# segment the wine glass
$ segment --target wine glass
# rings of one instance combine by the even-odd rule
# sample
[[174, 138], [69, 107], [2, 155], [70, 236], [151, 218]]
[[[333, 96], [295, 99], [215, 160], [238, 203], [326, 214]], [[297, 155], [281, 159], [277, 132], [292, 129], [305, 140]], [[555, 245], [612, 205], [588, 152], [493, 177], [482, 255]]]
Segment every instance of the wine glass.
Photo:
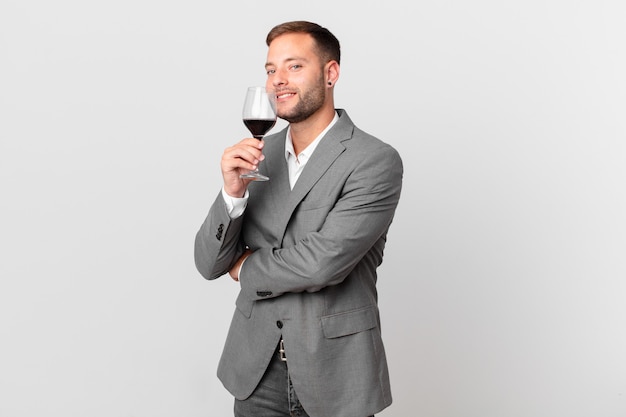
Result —
[[[261, 140], [264, 136], [276, 123], [276, 106], [275, 95], [273, 91], [267, 91], [265, 87], [256, 86], [248, 88], [243, 107], [243, 121], [245, 125], [252, 134], [254, 138]], [[240, 175], [241, 178], [249, 178], [257, 180], [266, 181], [270, 178], [261, 174], [256, 169]]]

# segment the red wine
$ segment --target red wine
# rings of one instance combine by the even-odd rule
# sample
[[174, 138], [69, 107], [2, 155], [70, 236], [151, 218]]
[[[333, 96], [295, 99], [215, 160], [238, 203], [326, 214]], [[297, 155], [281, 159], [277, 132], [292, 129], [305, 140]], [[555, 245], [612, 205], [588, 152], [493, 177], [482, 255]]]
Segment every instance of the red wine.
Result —
[[275, 125], [276, 121], [275, 119], [243, 119], [243, 121], [246, 126], [255, 138], [260, 139]]

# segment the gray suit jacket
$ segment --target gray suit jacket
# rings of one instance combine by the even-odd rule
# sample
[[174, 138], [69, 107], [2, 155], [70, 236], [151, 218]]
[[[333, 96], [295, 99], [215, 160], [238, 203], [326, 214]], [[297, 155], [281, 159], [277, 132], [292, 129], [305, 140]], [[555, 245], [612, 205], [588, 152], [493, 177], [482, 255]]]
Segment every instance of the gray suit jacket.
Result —
[[245, 399], [252, 393], [266, 369], [281, 336], [284, 340], [290, 375], [301, 403], [312, 417], [362, 417], [377, 413], [392, 402], [387, 364], [381, 334], [376, 288], [377, 268], [382, 262], [387, 233], [400, 197], [403, 171], [401, 158], [395, 149], [356, 127], [345, 111], [340, 109], [338, 122], [329, 130], [312, 155], [294, 188], [290, 190], [285, 153], [286, 129], [265, 138], [264, 159], [259, 170], [269, 176], [271, 181], [250, 183], [248, 204], [244, 215], [236, 219], [229, 218], [220, 192], [197, 234], [195, 244], [195, 262], [200, 273], [209, 280], [224, 276], [248, 245], [255, 252], [246, 259], [240, 274], [241, 290], [218, 369], [218, 376], [225, 386], [236, 398]]

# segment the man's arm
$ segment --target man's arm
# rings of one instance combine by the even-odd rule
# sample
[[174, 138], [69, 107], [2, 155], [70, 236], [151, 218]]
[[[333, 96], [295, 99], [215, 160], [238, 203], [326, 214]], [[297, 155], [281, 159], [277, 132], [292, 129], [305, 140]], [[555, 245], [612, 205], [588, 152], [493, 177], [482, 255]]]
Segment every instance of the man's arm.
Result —
[[317, 291], [327, 286], [341, 283], [362, 259], [367, 264], [368, 274], [375, 274], [375, 269], [382, 261], [383, 249], [387, 231], [391, 223], [400, 197], [403, 171], [401, 158], [394, 148], [383, 146], [370, 153], [366, 153], [353, 171], [349, 173], [344, 183], [338, 185], [341, 189], [341, 196], [328, 211], [320, 229], [309, 233], [292, 246], [280, 248], [260, 248], [246, 258], [239, 277], [245, 298], [253, 300], [275, 297], [287, 292]]
[[208, 215], [196, 235], [195, 242], [194, 256], [197, 269], [206, 279], [215, 279], [227, 273], [243, 253], [245, 249], [244, 245], [240, 242], [240, 235], [242, 224], [241, 214], [246, 204], [233, 207], [233, 200], [240, 200], [247, 197], [247, 187], [251, 180], [240, 178], [240, 174], [256, 167], [260, 160], [264, 159], [261, 151], [265, 142], [252, 138], [245, 138], [236, 144], [224, 150], [220, 163], [223, 180], [222, 192], [217, 197], [211, 207]]
[[231, 219], [221, 192], [212, 205], [206, 218], [196, 235], [194, 253], [196, 267], [203, 277], [210, 280], [220, 277], [227, 273], [244, 251], [245, 247], [240, 241], [240, 234], [242, 223], [242, 217]]
[[239, 258], [231, 268], [229, 272], [229, 274], [234, 281], [239, 281], [239, 273], [242, 266], [247, 257], [249, 256], [253, 253], [250, 249], [246, 249], [245, 251]]

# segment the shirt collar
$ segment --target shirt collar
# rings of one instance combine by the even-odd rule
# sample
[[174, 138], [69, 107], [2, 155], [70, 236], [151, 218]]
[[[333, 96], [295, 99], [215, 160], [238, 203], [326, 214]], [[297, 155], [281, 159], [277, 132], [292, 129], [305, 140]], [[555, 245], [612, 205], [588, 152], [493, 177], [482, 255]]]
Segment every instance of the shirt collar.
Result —
[[291, 136], [291, 129], [289, 125], [286, 136], [285, 147], [285, 158], [288, 162], [290, 154], [291, 155], [301, 161], [299, 163], [304, 163], [313, 153], [316, 148], [323, 137], [334, 125], [339, 119], [337, 112], [335, 111], [334, 117], [327, 127], [317, 136], [315, 140], [308, 145], [299, 155], [295, 155], [295, 151], [293, 147]]

